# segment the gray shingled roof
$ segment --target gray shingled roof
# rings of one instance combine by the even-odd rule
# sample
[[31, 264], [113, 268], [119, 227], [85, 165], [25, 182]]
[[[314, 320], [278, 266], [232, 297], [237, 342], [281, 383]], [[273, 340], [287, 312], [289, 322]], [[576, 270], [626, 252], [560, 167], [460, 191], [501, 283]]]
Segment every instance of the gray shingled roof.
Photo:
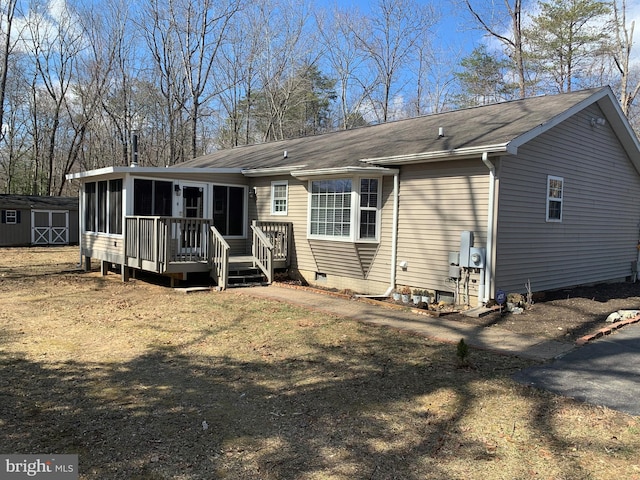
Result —
[[[364, 159], [478, 148], [508, 143], [555, 119], [604, 89], [592, 89], [558, 95], [534, 97], [491, 105], [465, 109], [320, 135], [221, 150], [177, 165], [177, 167], [199, 167], [257, 169], [304, 165], [309, 169], [361, 166]], [[439, 137], [439, 127], [444, 129], [444, 137]], [[287, 158], [283, 155], [286, 150]]]
[[79, 201], [77, 197], [64, 197], [42, 196], [21, 195], [9, 194], [0, 194], [0, 208], [5, 209], [39, 209], [52, 210], [57, 209], [78, 210]]

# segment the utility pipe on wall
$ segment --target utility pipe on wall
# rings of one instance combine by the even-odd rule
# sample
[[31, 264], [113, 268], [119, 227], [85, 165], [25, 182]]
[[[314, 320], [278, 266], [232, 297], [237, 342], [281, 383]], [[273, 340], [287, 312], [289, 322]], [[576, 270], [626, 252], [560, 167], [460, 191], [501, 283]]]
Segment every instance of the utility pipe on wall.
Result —
[[495, 209], [495, 174], [496, 172], [495, 167], [488, 158], [488, 153], [483, 151], [482, 160], [489, 170], [489, 199], [487, 225], [487, 240], [485, 258], [485, 266], [484, 275], [481, 281], [478, 302], [486, 304], [490, 299], [493, 277], [493, 264], [492, 264], [494, 245], [494, 231]]
[[385, 296], [389, 296], [395, 288], [396, 283], [397, 265], [397, 248], [398, 226], [399, 196], [399, 172], [394, 173], [393, 203], [392, 237], [390, 271], [390, 284], [388, 289], [385, 293]]

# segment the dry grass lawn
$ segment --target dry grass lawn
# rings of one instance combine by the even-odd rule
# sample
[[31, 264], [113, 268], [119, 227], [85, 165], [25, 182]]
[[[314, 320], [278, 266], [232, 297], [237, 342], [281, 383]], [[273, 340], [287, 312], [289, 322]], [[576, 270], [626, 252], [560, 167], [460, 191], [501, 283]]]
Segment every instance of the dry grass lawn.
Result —
[[124, 285], [116, 275], [74, 272], [78, 248], [0, 249], [0, 338], [0, 451], [4, 453], [79, 453], [81, 479], [484, 479], [640, 479], [640, 418], [577, 402], [516, 384], [509, 374], [532, 363], [471, 350], [472, 368], [457, 368], [455, 347], [275, 302], [248, 298], [232, 292], [184, 294], [155, 283], [136, 280]]

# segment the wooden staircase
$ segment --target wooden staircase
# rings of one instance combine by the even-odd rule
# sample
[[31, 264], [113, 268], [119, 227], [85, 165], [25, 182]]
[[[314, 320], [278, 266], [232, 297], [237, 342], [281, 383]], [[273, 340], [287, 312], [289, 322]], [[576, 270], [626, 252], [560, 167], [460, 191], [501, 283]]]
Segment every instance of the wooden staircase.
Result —
[[252, 255], [246, 256], [229, 256], [229, 272], [227, 280], [227, 288], [256, 286], [261, 285], [267, 285], [269, 281], [260, 268], [256, 266], [255, 259]]

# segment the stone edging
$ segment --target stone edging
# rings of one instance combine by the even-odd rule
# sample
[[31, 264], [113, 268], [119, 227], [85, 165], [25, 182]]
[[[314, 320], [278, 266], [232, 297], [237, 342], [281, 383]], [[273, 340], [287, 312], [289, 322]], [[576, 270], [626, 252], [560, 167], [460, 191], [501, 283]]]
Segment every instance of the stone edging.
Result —
[[620, 328], [640, 321], [640, 315], [634, 317], [614, 323], [610, 326], [605, 327], [600, 329], [594, 333], [589, 335], [584, 336], [580, 338], [575, 342], [578, 346], [582, 346], [588, 342], [609, 334], [614, 331]]

